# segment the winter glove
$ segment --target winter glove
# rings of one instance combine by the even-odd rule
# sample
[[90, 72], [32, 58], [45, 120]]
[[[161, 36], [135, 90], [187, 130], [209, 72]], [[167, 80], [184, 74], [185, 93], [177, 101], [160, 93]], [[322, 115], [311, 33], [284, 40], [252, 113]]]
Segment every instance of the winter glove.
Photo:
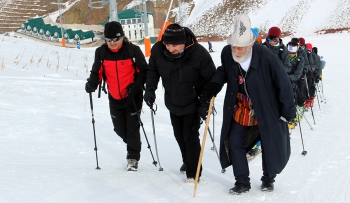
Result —
[[198, 107], [197, 111], [202, 120], [206, 120], [208, 112], [209, 104], [208, 102], [202, 104]]
[[315, 83], [319, 83], [320, 78], [316, 78], [315, 81]]
[[308, 69], [306, 67], [305, 69], [304, 67], [303, 72], [304, 75], [308, 73]]
[[98, 84], [95, 83], [90, 81], [90, 79], [88, 79], [88, 81], [85, 86], [85, 89], [87, 93], [91, 93], [95, 91], [97, 88]]
[[138, 93], [141, 91], [142, 91], [142, 87], [141, 87], [138, 85], [134, 83], [129, 84], [126, 88], [129, 96], [129, 97], [133, 97]]
[[144, 96], [144, 100], [149, 107], [152, 108], [154, 101], [155, 103], [156, 96], [154, 91], [152, 90], [146, 90]]
[[220, 91], [221, 91], [222, 87], [220, 84], [214, 82], [210, 82], [209, 85], [209, 98], [212, 98], [214, 96], [215, 98]]
[[316, 70], [314, 65], [313, 67], [312, 65], [311, 70], [313, 72]]

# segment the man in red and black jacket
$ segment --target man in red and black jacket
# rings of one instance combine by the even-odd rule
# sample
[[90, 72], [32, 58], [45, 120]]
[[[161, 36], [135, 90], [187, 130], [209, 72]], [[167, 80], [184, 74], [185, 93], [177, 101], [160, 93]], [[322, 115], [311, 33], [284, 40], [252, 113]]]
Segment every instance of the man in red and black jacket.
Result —
[[107, 82], [110, 112], [115, 132], [120, 136], [127, 145], [127, 157], [128, 163], [127, 170], [132, 171], [137, 171], [141, 148], [140, 133], [140, 126], [137, 113], [141, 110], [143, 99], [143, 88], [145, 81], [146, 73], [148, 65], [142, 52], [138, 46], [131, 44], [125, 36], [122, 27], [120, 23], [112, 21], [105, 25], [104, 33], [106, 43], [96, 49], [95, 53], [95, 57], [90, 76], [85, 87], [87, 93], [94, 92], [103, 79]]

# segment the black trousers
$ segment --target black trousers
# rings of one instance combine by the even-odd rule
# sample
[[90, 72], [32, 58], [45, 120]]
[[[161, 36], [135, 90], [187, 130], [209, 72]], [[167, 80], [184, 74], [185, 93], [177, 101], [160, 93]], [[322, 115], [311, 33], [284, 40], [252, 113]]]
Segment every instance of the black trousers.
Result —
[[[247, 150], [246, 147], [246, 139], [248, 132], [251, 127], [249, 126], [242, 126], [233, 119], [232, 118], [229, 136], [229, 152], [235, 178], [236, 183], [250, 184], [250, 180], [249, 175], [250, 174], [249, 169], [248, 163], [246, 155]], [[275, 175], [270, 177], [267, 171], [267, 168], [264, 157], [264, 152], [262, 149], [262, 158], [263, 156], [262, 163], [263, 175], [261, 179], [263, 181], [267, 181], [274, 182]], [[261, 146], [263, 150], [263, 142], [261, 142]]]
[[[307, 81], [309, 92], [310, 99], [315, 96], [315, 91], [316, 89], [314, 84], [315, 82], [315, 72], [313, 71], [309, 71], [306, 76], [307, 76]], [[309, 99], [308, 95], [307, 94], [307, 99]]]
[[303, 75], [299, 78], [301, 79], [298, 79], [296, 83], [298, 88], [297, 96], [296, 100], [296, 104], [299, 106], [304, 106], [304, 104], [307, 98], [307, 94], [306, 81], [304, 77], [306, 77], [307, 76]]
[[[171, 123], [173, 128], [175, 138], [179, 146], [181, 153], [183, 162], [186, 164], [187, 169], [186, 174], [188, 178], [195, 178], [201, 148], [199, 136], [200, 120], [198, 113], [188, 114], [189, 115], [178, 116], [170, 112]], [[201, 168], [199, 176], [200, 178], [201, 174], [202, 168]]]
[[113, 104], [113, 102], [110, 102], [110, 113], [112, 121], [114, 127], [114, 131], [118, 134], [127, 145], [127, 159], [135, 159], [139, 161], [140, 159], [141, 144], [140, 131], [140, 124], [138, 119], [138, 115], [137, 115], [133, 106], [125, 108], [120, 109], [116, 108]]

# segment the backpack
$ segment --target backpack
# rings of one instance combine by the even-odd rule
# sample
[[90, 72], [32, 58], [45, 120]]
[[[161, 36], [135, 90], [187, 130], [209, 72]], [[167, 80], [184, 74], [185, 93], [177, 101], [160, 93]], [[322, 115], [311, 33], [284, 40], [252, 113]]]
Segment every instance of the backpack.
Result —
[[[101, 88], [107, 95], [106, 84], [106, 79], [104, 67], [103, 63], [106, 51], [106, 48], [103, 49], [102, 46], [101, 46], [99, 58], [100, 58], [102, 69], [103, 69], [102, 74], [103, 78], [99, 84], [99, 88], [98, 97], [99, 99], [101, 95]], [[134, 81], [135, 81], [138, 75], [138, 73], [136, 69], [135, 60], [135, 56], [133, 48], [133, 44], [129, 41], [123, 41], [123, 44], [126, 45], [127, 51], [128, 49], [129, 56], [132, 60], [134, 69]]]

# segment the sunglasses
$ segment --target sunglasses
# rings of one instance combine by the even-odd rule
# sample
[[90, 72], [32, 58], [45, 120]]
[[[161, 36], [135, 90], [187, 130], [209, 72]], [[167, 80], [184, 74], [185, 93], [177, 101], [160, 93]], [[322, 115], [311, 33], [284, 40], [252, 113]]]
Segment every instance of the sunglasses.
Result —
[[289, 52], [289, 54], [296, 54], [296, 52]]
[[275, 43], [279, 41], [279, 39], [277, 38], [273, 38], [275, 39], [270, 39], [270, 41], [273, 41]]
[[111, 41], [115, 42], [119, 41], [120, 37], [115, 37], [117, 38], [105, 38], [106, 42], [111, 42]]

